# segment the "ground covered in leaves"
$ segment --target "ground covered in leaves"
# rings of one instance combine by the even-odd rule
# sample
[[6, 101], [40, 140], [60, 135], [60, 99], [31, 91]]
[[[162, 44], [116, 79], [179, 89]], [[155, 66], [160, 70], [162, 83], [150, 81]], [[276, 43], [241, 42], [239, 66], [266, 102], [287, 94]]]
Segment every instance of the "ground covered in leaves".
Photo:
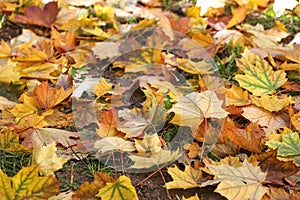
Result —
[[106, 200], [161, 199], [254, 199], [300, 199], [300, 140], [299, 136], [300, 128], [300, 6], [298, 1], [246, 0], [183, 1], [133, 0], [83, 1], [77, 0], [39, 1], [25, 0], [21, 1], [7, 0], [0, 3], [0, 198], [10, 200], [15, 199], [102, 199]]

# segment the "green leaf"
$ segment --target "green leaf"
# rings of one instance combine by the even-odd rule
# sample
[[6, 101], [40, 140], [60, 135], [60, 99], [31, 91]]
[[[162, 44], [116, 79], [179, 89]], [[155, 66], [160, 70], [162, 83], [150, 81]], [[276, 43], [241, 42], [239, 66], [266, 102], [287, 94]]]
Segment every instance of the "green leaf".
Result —
[[274, 149], [278, 148], [278, 155], [286, 157], [287, 156], [292, 156], [299, 155], [300, 153], [300, 143], [299, 134], [295, 132], [287, 134], [286, 134], [282, 136], [282, 142], [278, 142], [270, 141], [266, 142], [266, 145], [271, 148]]
[[115, 182], [111, 183], [107, 183], [106, 186], [100, 189], [98, 194], [95, 196], [100, 197], [102, 198], [100, 199], [111, 200], [136, 200], [138, 199], [136, 191], [134, 187], [131, 183], [131, 180], [127, 177], [123, 175], [124, 176], [120, 176], [118, 180]]
[[282, 70], [273, 71], [272, 66], [269, 65], [269, 63], [259, 56], [252, 53], [246, 49], [242, 55], [243, 57], [239, 59], [236, 59], [237, 65], [245, 74], [241, 75], [239, 74], [234, 77], [239, 82], [240, 86], [246, 89], [254, 94], [254, 95], [259, 96], [266, 94], [269, 94], [273, 92], [287, 81], [286, 77], [286, 73]]

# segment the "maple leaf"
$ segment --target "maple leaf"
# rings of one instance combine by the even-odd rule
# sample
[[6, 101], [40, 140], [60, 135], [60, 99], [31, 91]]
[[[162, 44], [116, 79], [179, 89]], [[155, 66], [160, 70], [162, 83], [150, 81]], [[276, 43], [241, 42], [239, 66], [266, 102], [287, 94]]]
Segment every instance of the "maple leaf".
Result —
[[247, 90], [245, 92], [241, 87], [237, 87], [234, 83], [230, 89], [225, 89], [226, 91], [226, 105], [229, 106], [229, 105], [240, 106], [249, 105], [251, 103], [249, 99], [249, 94]]
[[201, 184], [201, 187], [206, 187], [206, 186], [219, 183], [215, 191], [219, 193], [229, 199], [261, 199], [264, 194], [268, 192], [268, 188], [263, 186], [263, 182], [264, 182], [267, 175], [268, 174], [261, 171], [260, 167], [252, 165], [246, 159], [241, 167], [235, 167], [225, 164], [217, 165], [206, 164], [211, 173], [216, 176], [216, 179], [207, 181]]
[[277, 159], [277, 152], [278, 151], [274, 150], [273, 151], [269, 151], [259, 155], [258, 155], [254, 157], [259, 161], [259, 165], [263, 171], [268, 173], [266, 179], [266, 181], [270, 181], [274, 182], [278, 184], [282, 184], [283, 183], [283, 179], [284, 177], [288, 177], [298, 172], [298, 168], [297, 167], [292, 161], [284, 162]]
[[1, 130], [0, 135], [0, 148], [11, 152], [16, 153], [28, 152], [30, 150], [25, 146], [21, 145], [19, 140], [19, 136], [14, 132], [9, 129], [5, 130]]
[[236, 59], [237, 65], [246, 75], [235, 75], [236, 80], [239, 82], [240, 86], [246, 89], [251, 92], [256, 96], [273, 93], [275, 89], [279, 88], [282, 85], [287, 81], [285, 72], [281, 70], [274, 72], [272, 68], [267, 61], [266, 61], [259, 56], [251, 53], [246, 49], [244, 53], [242, 54], [242, 58]]
[[89, 183], [90, 182], [83, 182], [81, 186], [73, 193], [72, 198], [72, 199], [76, 200], [87, 199], [92, 200], [96, 200], [100, 198], [96, 197], [96, 196], [99, 191], [101, 187], [102, 189], [108, 183], [117, 181], [117, 179], [115, 179], [108, 174], [103, 172], [95, 172], [94, 175], [94, 181]]
[[297, 130], [300, 130], [300, 112], [297, 113], [293, 115], [292, 115], [291, 119], [292, 123]]
[[104, 153], [102, 154], [109, 152], [116, 151], [120, 150], [119, 151], [131, 152], [136, 150], [134, 143], [130, 142], [118, 137], [106, 137], [102, 139], [96, 141], [94, 145], [95, 148], [99, 149], [99, 152]]
[[190, 144], [183, 145], [185, 146], [183, 147], [189, 151], [188, 156], [189, 158], [193, 158], [197, 157], [200, 153], [200, 148], [198, 144], [198, 143], [193, 142]]
[[278, 111], [282, 110], [282, 109], [290, 104], [291, 104], [292, 100], [291, 96], [287, 97], [283, 97], [281, 98], [275, 95], [269, 96], [271, 95], [264, 95], [260, 97], [251, 96], [251, 102], [257, 106], [262, 107], [269, 111], [273, 112], [274, 111]]
[[49, 83], [45, 82], [42, 82], [40, 85], [36, 86], [34, 91], [33, 94], [36, 98], [40, 107], [41, 108], [46, 110], [52, 108], [57, 105], [59, 104], [72, 94], [74, 88], [73, 88], [66, 90], [62, 87], [60, 89], [56, 88], [50, 87]]
[[130, 168], [137, 169], [145, 169], [153, 167], [157, 167], [162, 164], [167, 164], [165, 163], [171, 162], [177, 159], [180, 155], [178, 150], [174, 152], [172, 152], [169, 150], [161, 150], [157, 152], [153, 152], [147, 157], [136, 155], [132, 155], [128, 156], [134, 163], [134, 165], [130, 166]]
[[202, 177], [202, 172], [201, 170], [192, 168], [191, 166], [185, 165], [185, 167], [184, 171], [182, 171], [175, 165], [174, 167], [170, 167], [168, 168], [168, 172], [171, 176], [173, 180], [174, 181], [168, 182], [166, 184], [167, 189], [175, 189], [180, 188], [187, 189], [191, 188], [200, 187], [200, 183], [199, 185], [200, 180]]
[[195, 195], [188, 198], [186, 198], [183, 196], [182, 195], [182, 200], [199, 200], [198, 194], [196, 193]]
[[238, 24], [239, 23], [243, 22], [247, 15], [247, 8], [243, 6], [238, 7], [240, 8], [234, 9], [232, 11], [233, 16], [232, 18], [228, 23], [226, 26], [227, 30], [228, 29]]
[[3, 199], [7, 200], [16, 199], [35, 199], [39, 200], [46, 199], [59, 193], [59, 181], [53, 176], [38, 177], [38, 165], [34, 165], [36, 166], [23, 167], [15, 176], [11, 178], [4, 174], [2, 170], [0, 170], [0, 179], [2, 180], [0, 184], [0, 195]]
[[96, 97], [101, 97], [107, 93], [112, 93], [113, 90], [112, 85], [112, 84], [107, 82], [102, 76], [100, 79], [100, 83], [96, 84], [94, 88], [94, 93], [98, 96]]
[[102, 198], [100, 199], [115, 200], [113, 199], [126, 200], [138, 200], [137, 194], [135, 189], [131, 182], [131, 180], [127, 177], [123, 175], [122, 175], [115, 181], [111, 183], [106, 183], [106, 186], [100, 189], [98, 194], [95, 196], [100, 197]]
[[284, 200], [282, 199], [296, 200], [300, 199], [300, 193], [295, 190], [292, 191], [294, 192], [288, 192], [283, 188], [281, 188], [269, 187], [270, 193], [269, 192], [268, 196], [264, 196], [263, 200]]
[[262, 126], [266, 133], [266, 135], [268, 135], [273, 131], [279, 128], [288, 127], [289, 125], [289, 117], [287, 113], [276, 113], [270, 112], [261, 108], [259, 108], [255, 106], [249, 106], [242, 109], [243, 113], [242, 114], [244, 117], [252, 122], [258, 122], [258, 124]]
[[12, 56], [11, 55], [12, 50], [11, 48], [5, 41], [1, 40], [0, 47], [0, 58], [4, 58]]
[[63, 35], [60, 34], [56, 29], [52, 27], [51, 35], [51, 39], [54, 41], [54, 45], [57, 50], [61, 53], [64, 53], [72, 50], [76, 47], [77, 37], [77, 33], [72, 31], [67, 32]]
[[39, 168], [39, 172], [43, 175], [46, 176], [50, 175], [54, 175], [54, 172], [62, 168], [63, 164], [67, 162], [70, 159], [66, 158], [63, 158], [57, 157], [56, 153], [55, 153], [57, 149], [56, 147], [56, 143], [54, 142], [46, 146], [40, 147], [33, 147], [32, 158], [33, 165], [38, 164]]
[[144, 135], [143, 140], [136, 140], [135, 138], [135, 146], [138, 152], [141, 153], [157, 152], [161, 150], [161, 146], [162, 146], [161, 142], [157, 134], [157, 133], [153, 135], [146, 134]]
[[281, 156], [287, 157], [288, 156], [292, 156], [299, 155], [300, 153], [300, 143], [299, 134], [295, 132], [291, 133], [282, 135], [282, 142], [277, 142], [277, 141], [270, 143], [270, 141], [267, 141], [265, 144], [273, 149], [278, 149], [278, 155]]
[[201, 93], [193, 92], [183, 97], [176, 99], [177, 103], [167, 112], [169, 113], [174, 112], [175, 114], [174, 118], [169, 122], [182, 126], [189, 126], [195, 131], [205, 118], [225, 118], [227, 115], [227, 113], [222, 107], [223, 100], [219, 100], [215, 92], [207, 90], [207, 91]]
[[202, 7], [201, 8], [200, 15], [203, 16], [207, 12], [210, 7], [214, 8], [218, 8], [226, 6], [225, 5], [225, 0], [217, 0], [207, 1], [201, 0], [197, 0], [196, 6]]
[[46, 4], [43, 10], [37, 6], [30, 6], [26, 8], [25, 7], [24, 13], [25, 11], [25, 16], [23, 15], [19, 15], [15, 16], [15, 21], [18, 22], [26, 24], [32, 24], [42, 26], [49, 28], [51, 28], [51, 26], [55, 21], [59, 10], [57, 2], [50, 2]]
[[117, 125], [120, 123], [118, 117], [118, 111], [114, 108], [111, 109], [103, 112], [102, 111], [102, 116], [101, 121], [102, 122], [98, 123], [99, 129], [96, 129], [96, 133], [102, 138], [107, 137], [120, 136], [120, 137], [124, 135], [116, 129]]
[[21, 77], [20, 73], [16, 70], [15, 71], [15, 66], [16, 68], [17, 64], [16, 62], [12, 62], [10, 58], [5, 64], [3, 67], [0, 63], [0, 82], [6, 83], [9, 84], [12, 82], [14, 82], [18, 81]]

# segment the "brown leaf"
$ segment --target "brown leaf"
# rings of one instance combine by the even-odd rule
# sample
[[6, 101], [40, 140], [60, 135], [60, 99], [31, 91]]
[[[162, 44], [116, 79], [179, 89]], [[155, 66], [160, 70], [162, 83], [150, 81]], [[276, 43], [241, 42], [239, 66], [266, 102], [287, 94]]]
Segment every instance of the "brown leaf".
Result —
[[81, 199], [90, 200], [100, 200], [100, 198], [95, 196], [99, 191], [99, 189], [105, 187], [107, 182], [113, 182], [117, 180], [113, 178], [106, 173], [102, 172], [95, 172], [94, 177], [94, 181], [89, 183], [90, 182], [83, 182], [81, 186], [73, 193], [72, 198], [72, 199], [77, 200], [83, 200]]
[[277, 152], [278, 151], [274, 150], [273, 151], [269, 151], [260, 155], [256, 156], [257, 160], [260, 161], [259, 166], [261, 167], [262, 171], [267, 171], [267, 175], [266, 180], [269, 181], [279, 184], [283, 184], [283, 178], [286, 177], [290, 176], [298, 172], [298, 169], [296, 165], [291, 161], [284, 162], [277, 159]]
[[296, 200], [300, 199], [300, 193], [295, 191], [294, 189], [294, 191], [290, 193], [285, 190], [286, 189], [281, 188], [269, 187], [270, 193], [271, 194], [263, 196], [262, 200], [292, 200]]
[[57, 2], [50, 2], [46, 4], [43, 10], [37, 6], [32, 6], [25, 8], [25, 16], [23, 15], [19, 15], [15, 16], [15, 21], [18, 22], [26, 24], [32, 24], [42, 26], [49, 28], [51, 27], [51, 26], [55, 21], [58, 13], [60, 9], [59, 10]]

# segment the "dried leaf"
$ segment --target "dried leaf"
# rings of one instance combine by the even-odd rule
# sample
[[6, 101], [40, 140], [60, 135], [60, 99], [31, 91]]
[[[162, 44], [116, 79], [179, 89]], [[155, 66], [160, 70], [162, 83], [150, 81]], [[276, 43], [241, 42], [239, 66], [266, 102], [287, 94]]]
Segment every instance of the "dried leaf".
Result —
[[102, 153], [104, 153], [103, 154], [114, 151], [120, 151], [131, 152], [136, 150], [134, 143], [130, 142], [118, 137], [106, 137], [102, 139], [96, 141], [94, 147], [100, 150], [98, 151]]
[[100, 79], [100, 83], [96, 84], [94, 88], [94, 93], [98, 96], [96, 97], [101, 97], [107, 93], [112, 93], [113, 90], [112, 85], [112, 84], [107, 82], [102, 76]]
[[213, 184], [219, 183], [219, 184], [215, 191], [219, 193], [229, 199], [261, 199], [264, 194], [268, 192], [268, 188], [262, 185], [268, 173], [262, 172], [260, 168], [249, 163], [246, 159], [241, 167], [234, 167], [226, 164], [222, 164], [217, 166], [209, 164], [206, 165], [212, 174], [216, 176], [216, 179], [205, 182], [200, 186], [203, 187]]
[[[290, 156], [300, 155], [300, 143], [299, 134], [295, 132], [291, 133], [282, 135], [282, 142], [276, 142], [272, 144], [272, 146], [276, 145], [276, 148], [272, 148], [274, 149], [278, 149], [278, 155], [281, 156], [285, 157]], [[267, 140], [266, 145], [269, 146], [269, 141], [268, 142]]]
[[96, 133], [102, 138], [107, 137], [120, 136], [120, 137], [124, 135], [118, 131], [116, 127], [120, 123], [118, 117], [118, 111], [114, 108], [107, 111], [103, 111], [101, 121], [102, 122], [98, 123], [99, 129], [96, 129]]
[[54, 142], [50, 144], [42, 147], [33, 147], [32, 158], [33, 165], [38, 164], [39, 168], [39, 172], [43, 175], [46, 176], [50, 175], [54, 175], [54, 172], [62, 168], [63, 164], [67, 162], [70, 159], [66, 158], [61, 158], [56, 155], [56, 150], [57, 150], [55, 141]]
[[202, 171], [200, 170], [195, 169], [188, 165], [185, 165], [185, 167], [184, 171], [182, 171], [175, 165], [174, 167], [170, 167], [168, 168], [168, 172], [171, 176], [173, 180], [174, 181], [168, 182], [166, 184], [167, 189], [175, 189], [179, 188], [188, 189], [198, 187], [200, 187], [199, 183], [202, 177]]
[[215, 92], [209, 90], [201, 93], [193, 92], [185, 96], [178, 99], [176, 104], [168, 111], [168, 113], [175, 112], [175, 116], [170, 122], [181, 126], [190, 126], [195, 131], [205, 118], [225, 118], [227, 115], [227, 113], [222, 107], [223, 100], [219, 100]]
[[247, 8], [243, 6], [240, 6], [239, 8], [232, 10], [233, 17], [231, 19], [228, 23], [226, 27], [228, 29], [242, 22], [243, 22], [247, 15]]
[[251, 96], [251, 99], [252, 103], [259, 107], [262, 107], [271, 112], [275, 111], [279, 111], [290, 104], [291, 104], [292, 100], [293, 99], [289, 96], [290, 97], [285, 97], [281, 98], [275, 95], [269, 96], [271, 95], [264, 95], [260, 97]]
[[242, 88], [237, 86], [234, 83], [230, 89], [226, 89], [226, 105], [242, 106], [249, 105], [250, 103], [248, 90], [244, 91], [243, 90]]

